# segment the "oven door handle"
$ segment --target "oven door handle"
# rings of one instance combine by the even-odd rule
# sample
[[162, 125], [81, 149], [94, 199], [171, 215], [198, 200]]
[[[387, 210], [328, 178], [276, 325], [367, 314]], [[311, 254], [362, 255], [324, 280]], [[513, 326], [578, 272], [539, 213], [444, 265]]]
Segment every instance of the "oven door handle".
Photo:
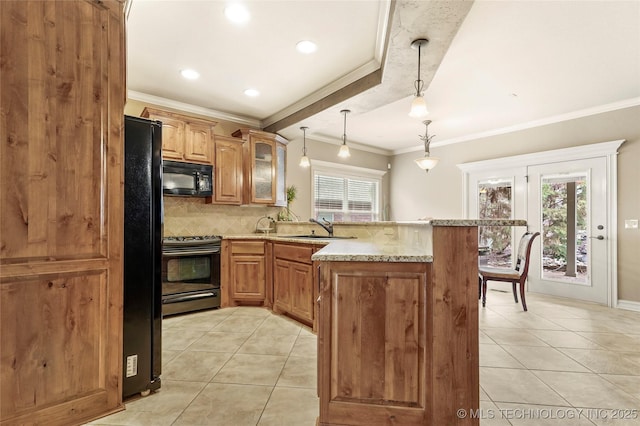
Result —
[[199, 251], [179, 251], [175, 252], [167, 251], [163, 251], [163, 255], [166, 256], [170, 256], [174, 257], [181, 256], [206, 255], [220, 253], [220, 249], [211, 249], [213, 250]]
[[195, 299], [199, 299], [207, 297], [215, 297], [217, 293], [213, 292], [203, 292], [205, 293], [200, 293], [188, 295], [184, 295], [173, 297], [164, 297], [162, 301], [163, 304], [177, 303], [191, 300]]

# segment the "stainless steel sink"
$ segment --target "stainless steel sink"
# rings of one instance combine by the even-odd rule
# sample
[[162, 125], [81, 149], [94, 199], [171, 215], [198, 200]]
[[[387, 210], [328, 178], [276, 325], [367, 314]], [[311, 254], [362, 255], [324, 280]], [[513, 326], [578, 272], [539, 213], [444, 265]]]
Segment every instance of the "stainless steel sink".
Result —
[[308, 239], [354, 239], [357, 237], [351, 236], [333, 236], [313, 234], [307, 234], [303, 235], [288, 235], [278, 236], [276, 237], [283, 238], [287, 238]]

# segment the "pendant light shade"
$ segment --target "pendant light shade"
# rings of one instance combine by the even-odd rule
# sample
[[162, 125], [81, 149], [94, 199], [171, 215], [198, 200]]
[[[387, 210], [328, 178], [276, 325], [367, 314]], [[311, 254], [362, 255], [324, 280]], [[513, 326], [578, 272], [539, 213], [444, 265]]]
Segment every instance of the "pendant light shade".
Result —
[[343, 142], [338, 153], [338, 156], [342, 158], [346, 158], [350, 157], [350, 153], [349, 148], [346, 143], [347, 138], [346, 135], [346, 118], [347, 114], [351, 112], [350, 110], [346, 109], [340, 111], [340, 113], [344, 114], [344, 126], [342, 140]]
[[422, 122], [425, 124], [425, 136], [419, 136], [424, 143], [425, 152], [424, 156], [415, 160], [416, 164], [427, 172], [438, 164], [440, 158], [430, 156], [429, 148], [431, 140], [435, 135], [429, 136], [428, 133], [428, 127], [432, 120], [426, 120]]
[[306, 130], [309, 128], [304, 126], [299, 128], [303, 131], [303, 155], [300, 160], [299, 166], [304, 168], [308, 168], [310, 166], [310, 162], [306, 152]]
[[438, 164], [439, 160], [438, 158], [425, 155], [425, 157], [414, 160], [418, 166], [419, 167], [423, 169], [427, 172]]
[[415, 118], [424, 118], [428, 113], [426, 103], [423, 94], [424, 83], [420, 76], [421, 48], [428, 43], [428, 39], [416, 39], [411, 43], [411, 47], [418, 50], [418, 70], [417, 79], [414, 83], [415, 91], [414, 98], [411, 105], [409, 116]]

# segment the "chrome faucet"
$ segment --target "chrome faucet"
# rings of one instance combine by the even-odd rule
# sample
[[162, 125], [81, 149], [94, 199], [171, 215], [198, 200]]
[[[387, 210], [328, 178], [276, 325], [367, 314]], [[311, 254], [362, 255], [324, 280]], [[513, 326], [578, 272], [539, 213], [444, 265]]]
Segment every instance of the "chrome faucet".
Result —
[[322, 217], [322, 221], [325, 223], [322, 223], [318, 221], [313, 218], [310, 218], [309, 221], [313, 223], [315, 223], [319, 225], [328, 232], [329, 236], [329, 237], [333, 237], [333, 224]]

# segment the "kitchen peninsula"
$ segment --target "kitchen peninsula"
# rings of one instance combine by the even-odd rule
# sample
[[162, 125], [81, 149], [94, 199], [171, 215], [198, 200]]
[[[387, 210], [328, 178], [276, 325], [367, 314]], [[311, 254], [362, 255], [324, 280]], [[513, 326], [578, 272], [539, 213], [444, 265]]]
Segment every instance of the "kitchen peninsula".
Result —
[[[296, 293], [295, 285], [302, 283], [317, 301], [315, 322], [318, 332], [318, 390], [320, 398], [319, 424], [323, 426], [385, 424], [408, 425], [477, 425], [479, 420], [456, 414], [461, 410], [477, 410], [479, 406], [478, 307], [478, 226], [526, 226], [526, 221], [508, 220], [433, 220], [406, 223], [387, 222], [371, 224], [335, 224], [335, 234], [344, 237], [357, 232], [359, 239], [301, 239], [287, 234], [309, 224], [278, 224], [278, 234], [260, 237], [268, 258], [271, 244], [308, 244], [320, 249], [310, 256], [312, 286], [303, 278], [288, 289], [290, 295]], [[266, 307], [270, 305], [267, 284], [264, 299]], [[235, 236], [229, 239], [230, 244], [246, 238]], [[278, 286], [273, 283], [274, 297]]]

